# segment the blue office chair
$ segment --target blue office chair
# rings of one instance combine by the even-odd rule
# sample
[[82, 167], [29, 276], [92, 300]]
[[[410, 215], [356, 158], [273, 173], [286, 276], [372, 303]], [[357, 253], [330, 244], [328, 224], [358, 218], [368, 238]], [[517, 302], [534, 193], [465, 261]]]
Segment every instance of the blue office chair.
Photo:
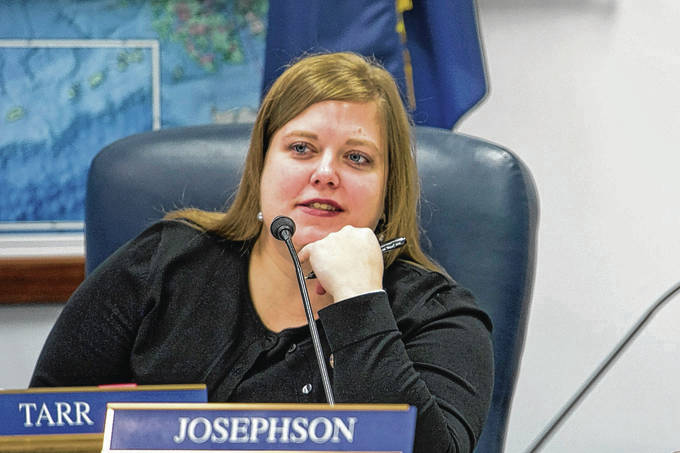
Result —
[[[495, 385], [490, 412], [475, 452], [481, 453], [503, 452], [509, 412], [522, 352], [534, 274], [538, 212], [538, 199], [532, 176], [522, 162], [508, 150], [478, 139], [439, 129], [416, 127], [418, 163], [423, 195], [421, 217], [424, 250], [448, 270], [454, 279], [474, 293], [480, 305], [492, 317], [495, 360]], [[93, 159], [88, 178], [85, 219], [86, 267], [88, 273], [115, 250], [169, 211], [181, 207], [196, 207], [208, 210], [222, 210], [238, 184], [242, 165], [248, 144], [251, 125], [210, 125], [170, 129], [134, 135], [107, 146]]]

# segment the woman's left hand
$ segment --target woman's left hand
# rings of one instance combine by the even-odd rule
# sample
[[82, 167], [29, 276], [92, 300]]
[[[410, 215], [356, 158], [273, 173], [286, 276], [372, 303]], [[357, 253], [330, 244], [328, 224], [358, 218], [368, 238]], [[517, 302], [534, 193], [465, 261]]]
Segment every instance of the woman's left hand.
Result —
[[321, 286], [332, 295], [335, 302], [373, 291], [382, 289], [383, 267], [383, 259], [379, 244], [373, 231], [368, 228], [357, 228], [348, 225], [322, 239], [306, 245], [297, 253], [301, 262], [309, 262]]

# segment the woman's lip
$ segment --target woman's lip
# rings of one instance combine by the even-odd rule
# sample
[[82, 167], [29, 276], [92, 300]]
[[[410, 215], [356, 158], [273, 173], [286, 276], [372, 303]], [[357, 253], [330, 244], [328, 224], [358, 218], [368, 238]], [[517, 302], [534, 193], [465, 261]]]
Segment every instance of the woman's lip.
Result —
[[307, 214], [319, 217], [332, 217], [340, 215], [344, 211], [331, 211], [315, 208], [309, 206], [303, 205], [298, 205], [301, 211]]
[[[298, 206], [304, 213], [315, 216], [320, 217], [333, 217], [341, 214], [343, 210], [338, 203], [332, 200], [324, 199], [309, 199], [311, 200], [306, 200], [298, 204]], [[329, 210], [318, 207], [314, 207], [313, 204], [321, 204], [329, 206], [333, 208], [333, 210]]]
[[322, 208], [315, 208], [310, 205], [314, 204], [318, 204], [327, 205], [333, 208], [333, 211], [329, 210], [326, 212], [339, 212], [343, 211], [342, 207], [338, 203], [333, 200], [327, 199], [309, 199], [297, 204], [301, 206], [313, 209], [322, 210], [326, 210]]

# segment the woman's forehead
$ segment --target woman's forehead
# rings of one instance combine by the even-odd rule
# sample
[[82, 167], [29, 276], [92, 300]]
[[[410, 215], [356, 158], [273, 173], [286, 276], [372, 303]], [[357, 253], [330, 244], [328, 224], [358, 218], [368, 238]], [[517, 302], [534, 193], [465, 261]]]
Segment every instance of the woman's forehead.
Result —
[[312, 139], [318, 139], [320, 135], [342, 134], [357, 142], [368, 140], [374, 142], [376, 146], [382, 148], [383, 134], [382, 115], [378, 112], [377, 102], [352, 102], [331, 100], [313, 104], [291, 119], [278, 130], [275, 135], [284, 136], [295, 135]]

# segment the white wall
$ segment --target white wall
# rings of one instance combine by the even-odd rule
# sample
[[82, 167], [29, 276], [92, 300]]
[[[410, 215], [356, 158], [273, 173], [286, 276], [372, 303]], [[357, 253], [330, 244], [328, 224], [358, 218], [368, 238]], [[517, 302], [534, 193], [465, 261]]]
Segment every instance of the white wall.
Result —
[[63, 308], [62, 304], [33, 304], [29, 305], [0, 305], [0, 389], [20, 389], [28, 386], [34, 366], [43, 344], [55, 320]]
[[[478, 0], [479, 16], [487, 57], [490, 94], [484, 103], [460, 123], [456, 130], [495, 141], [517, 152], [533, 171], [541, 200], [537, 277], [523, 362], [512, 410], [506, 452], [522, 452], [654, 300], [680, 279], [680, 149], [680, 3], [676, 0]], [[671, 301], [549, 443], [544, 451], [669, 452], [679, 450], [680, 388], [680, 331], [674, 321], [680, 319], [680, 300]]]
[[[0, 305], [0, 389], [20, 389], [28, 386], [33, 369], [44, 342], [51, 328], [62, 309], [63, 304], [26, 304], [22, 305]], [[26, 234], [3, 233], [0, 237], [0, 257], [34, 257], [43, 255], [84, 256], [84, 241], [82, 233], [40, 233]]]

